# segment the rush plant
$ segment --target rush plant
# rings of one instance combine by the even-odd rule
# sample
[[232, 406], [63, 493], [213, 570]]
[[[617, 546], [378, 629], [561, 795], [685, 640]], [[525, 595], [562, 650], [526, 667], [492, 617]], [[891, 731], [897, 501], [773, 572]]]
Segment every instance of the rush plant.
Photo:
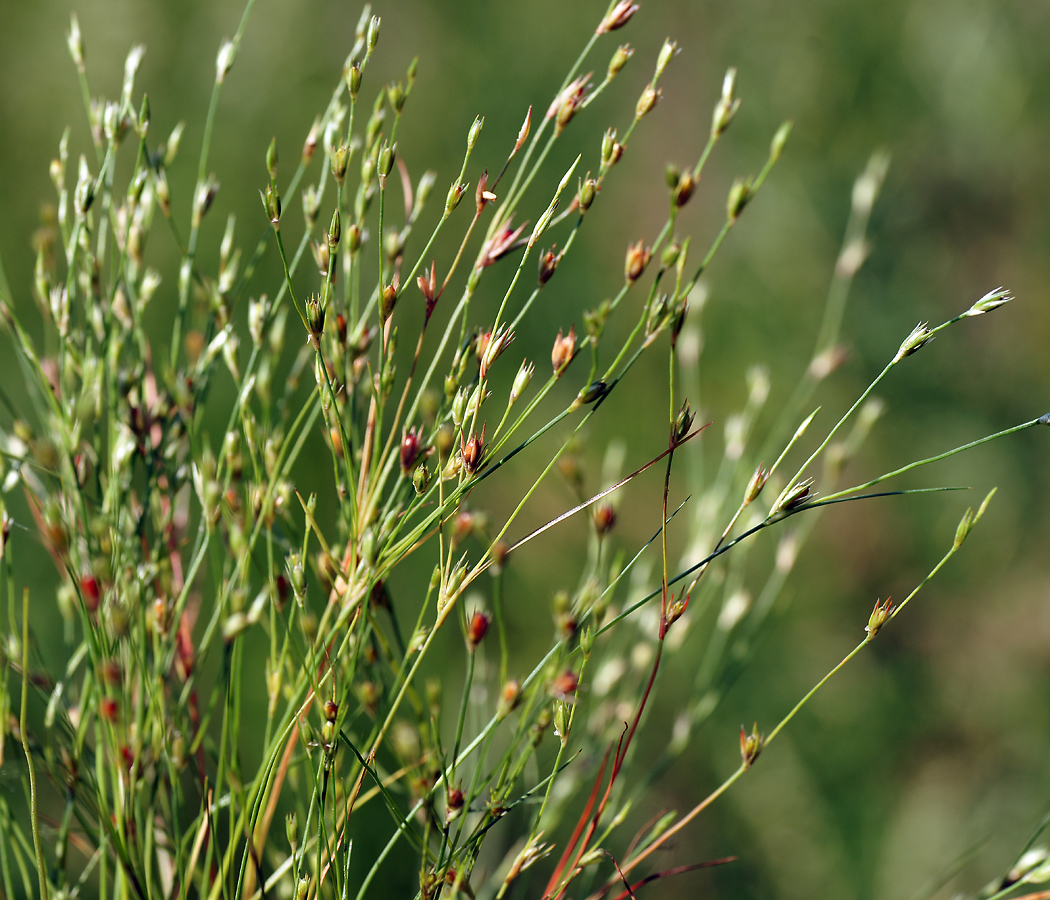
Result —
[[[685, 490], [676, 464], [709, 436], [692, 411], [699, 400], [696, 323], [705, 297], [703, 275], [782, 157], [791, 125], [774, 130], [765, 166], [733, 184], [709, 247], [679, 233], [679, 218], [740, 104], [730, 70], [696, 161], [667, 171], [666, 223], [653, 235], [624, 234], [624, 267], [610, 298], [591, 297], [580, 330], [550, 327], [550, 360], [518, 358], [514, 332], [545, 313], [548, 283], [573, 262], [577, 235], [602, 208], [602, 191], [661, 99], [661, 81], [678, 48], [669, 40], [659, 50], [642, 94], [625, 98], [623, 120], [586, 140], [549, 195], [539, 193], [554, 145], [575, 140], [597, 96], [615, 90], [635, 51], [607, 35], [627, 25], [638, 5], [614, 1], [549, 103], [523, 110], [520, 131], [481, 143], [484, 118], [470, 126], [459, 175], [435, 196], [436, 175], [410, 172], [399, 152], [399, 123], [410, 113], [416, 63], [395, 83], [370, 85], [370, 63], [380, 43], [380, 21], [366, 6], [344, 69], [288, 171], [275, 143], [259, 149], [261, 217], [225, 226], [215, 269], [201, 262], [201, 225], [214, 211], [219, 182], [208, 166], [223, 84], [237, 60], [252, 1], [233, 39], [222, 44], [191, 197], [172, 196], [168, 175], [182, 164], [181, 127], [159, 139], [134, 81], [143, 50], [129, 52], [120, 98], [93, 100], [76, 18], [67, 41], [83, 91], [93, 153], [71, 160], [67, 130], [51, 168], [58, 212], [38, 244], [32, 307], [3, 287], [0, 325], [20, 378], [1, 393], [0, 591], [7, 621], [0, 686], [0, 761], [19, 770], [26, 803], [0, 791], [0, 886], [5, 897], [368, 897], [410, 880], [419, 897], [567, 896], [626, 897], [651, 880], [719, 863], [679, 849], [673, 868], [657, 870], [651, 857], [751, 768], [821, 685], [900, 616], [922, 586], [958, 551], [991, 495], [945, 536], [946, 554], [905, 599], [877, 601], [856, 646], [778, 722], [740, 730], [740, 768], [684, 813], [638, 822], [631, 805], [690, 742], [739, 673], [815, 519], [828, 506], [892, 495], [895, 476], [1048, 420], [1046, 415], [846, 487], [837, 481], [881, 413], [873, 392], [937, 335], [1011, 300], [996, 288], [944, 323], [913, 328], [866, 391], [818, 438], [812, 391], [841, 364], [840, 329], [850, 283], [865, 259], [867, 222], [887, 165], [878, 155], [862, 174], [813, 357], [774, 429], [757, 435], [753, 426], [770, 390], [766, 371], [750, 371], [747, 406], [727, 423], [718, 470], [693, 466]], [[573, 459], [591, 424], [646, 354], [666, 356], [666, 429], [625, 477], [613, 451], [601, 482], [590, 483]], [[575, 517], [589, 521], [590, 545], [575, 588], [555, 595], [550, 645], [527, 659], [506, 605], [528, 608], [534, 637], [551, 631], [545, 605], [516, 603], [503, 574], [521, 548]], [[660, 759], [639, 759], [636, 746], [666, 656], [690, 647], [697, 679]], [[663, 476], [648, 508], [657, 525], [642, 546], [617, 544], [618, 490], [650, 467]], [[579, 501], [525, 534], [521, 516], [553, 473], [567, 476]], [[773, 528], [783, 535], [764, 589], [754, 599], [741, 588], [747, 548]], [[22, 560], [29, 541], [44, 545], [56, 570], [55, 589], [29, 596]], [[60, 618], [64, 665], [48, 669], [33, 632]], [[149, 248], [163, 238], [180, 248], [177, 269], [156, 270]], [[504, 484], [500, 516], [485, 515], [476, 499], [489, 482]], [[260, 286], [260, 262], [276, 257], [284, 278]], [[321, 472], [303, 457], [319, 433], [326, 448]], [[325, 496], [301, 489], [308, 475], [328, 481]], [[677, 528], [688, 550], [678, 562], [667, 538]], [[381, 849], [366, 856], [354, 846], [365, 835]]]

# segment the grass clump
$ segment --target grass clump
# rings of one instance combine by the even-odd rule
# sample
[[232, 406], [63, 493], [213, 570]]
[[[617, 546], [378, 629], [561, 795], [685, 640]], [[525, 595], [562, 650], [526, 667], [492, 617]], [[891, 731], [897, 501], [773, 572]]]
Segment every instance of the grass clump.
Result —
[[[756, 436], [754, 425], [769, 394], [768, 374], [752, 370], [746, 407], [728, 423], [718, 470], [694, 466], [682, 500], [675, 465], [699, 438], [695, 323], [702, 309], [704, 273], [785, 152], [790, 125], [776, 129], [762, 170], [732, 184], [714, 240], [700, 251], [677, 228], [707, 162], [740, 106], [730, 70], [696, 162], [667, 172], [666, 221], [654, 235], [627, 238], [620, 288], [551, 340], [550, 361], [516, 359], [515, 330], [543, 312], [545, 287], [572, 258], [575, 243], [634, 136], [661, 99], [661, 81], [678, 48], [667, 40], [639, 97], [627, 99], [623, 123], [595, 136], [545, 197], [537, 194], [554, 144], [571, 140], [595, 97], [614, 89], [634, 50], [604, 45], [638, 7], [613, 2], [547, 109], [529, 109], [499, 162], [486, 171], [473, 161], [485, 120], [469, 127], [461, 169], [443, 196], [431, 171], [413, 178], [398, 151], [399, 122], [410, 106], [417, 65], [389, 85], [368, 85], [382, 23], [366, 9], [342, 74], [287, 176], [275, 143], [265, 150], [258, 238], [241, 243], [244, 225], [228, 219], [214, 270], [202, 264], [201, 233], [220, 189], [207, 163], [221, 95], [253, 5], [221, 50], [191, 197], [173, 197], [167, 174], [181, 163], [181, 128], [157, 141], [147, 97], [135, 94], [140, 47], [129, 54], [120, 98], [93, 101], [76, 19], [68, 43], [82, 85], [95, 156], [69, 160], [67, 131], [51, 171], [58, 199], [55, 221], [38, 246], [32, 328], [6, 291], [0, 317], [22, 381], [3, 398], [2, 598], [7, 610], [0, 759], [18, 755], [27, 808], [0, 794], [0, 879], [5, 895], [151, 897], [358, 896], [381, 892], [388, 869], [411, 867], [417, 895], [498, 896], [525, 884], [544, 895], [628, 896], [647, 881], [728, 861], [688, 859], [661, 871], [649, 859], [749, 770], [823, 683], [878, 635], [960, 547], [989, 502], [966, 512], [944, 556], [904, 600], [878, 600], [856, 647], [769, 730], [740, 728], [740, 768], [684, 813], [638, 824], [631, 805], [688, 744], [740, 672], [815, 519], [826, 506], [904, 492], [881, 487], [894, 476], [1042, 422], [1045, 416], [843, 488], [838, 480], [882, 412], [873, 394], [882, 380], [947, 328], [1011, 300], [998, 288], [940, 326], [917, 325], [857, 401], [816, 441], [812, 391], [841, 364], [840, 331], [849, 285], [865, 259], [867, 222], [887, 164], [877, 155], [862, 175], [812, 360], [773, 429]], [[626, 477], [613, 457], [601, 485], [588, 485], [572, 459], [579, 440], [644, 354], [667, 354], [666, 432]], [[590, 542], [575, 588], [555, 595], [550, 646], [527, 659], [508, 619], [505, 572], [519, 549], [577, 514], [590, 516]], [[689, 643], [697, 659], [695, 684], [659, 759], [638, 759], [637, 744], [665, 658]], [[640, 547], [616, 545], [617, 490], [651, 467], [662, 474], [656, 531]], [[540, 527], [521, 535], [520, 515], [552, 472], [567, 474], [579, 501]], [[59, 576], [54, 596], [29, 598], [18, 543], [42, 540]], [[764, 587], [753, 599], [742, 586], [751, 538], [774, 527], [783, 535]], [[53, 671], [33, 647], [29, 609], [59, 612], [65, 665]], [[307, 447], [320, 431], [328, 496], [301, 492]], [[506, 484], [509, 512], [492, 522], [472, 503], [484, 482]], [[155, 231], [179, 247], [178, 269], [161, 272], [150, 265]], [[260, 264], [275, 254], [284, 278], [255, 294]], [[609, 57], [601, 78], [581, 74], [593, 51]], [[682, 527], [685, 559], [674, 560], [667, 532]], [[543, 450], [538, 470], [521, 474], [528, 447]], [[450, 630], [463, 636], [452, 660], [440, 643]], [[380, 848], [365, 858], [353, 846], [367, 838]], [[301, 193], [304, 224], [288, 210]], [[453, 229], [452, 253], [435, 255]]]

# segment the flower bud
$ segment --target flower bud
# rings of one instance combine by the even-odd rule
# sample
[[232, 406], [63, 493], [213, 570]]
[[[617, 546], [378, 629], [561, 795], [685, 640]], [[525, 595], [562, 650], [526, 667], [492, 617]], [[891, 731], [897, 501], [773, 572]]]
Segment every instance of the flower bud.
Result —
[[296, 811], [291, 811], [286, 816], [286, 837], [293, 854], [293, 856], [298, 845], [298, 825]]
[[306, 302], [307, 321], [310, 340], [316, 350], [320, 350], [320, 339], [324, 329], [325, 317], [325, 308], [318, 297], [312, 296]]
[[771, 142], [770, 149], [770, 160], [774, 162], [778, 161], [781, 156], [793, 126], [793, 122], [789, 120], [783, 123], [778, 129]]
[[953, 544], [953, 550], [957, 550], [961, 545], [968, 535], [970, 530], [983, 515], [987, 507], [995, 493], [997, 489], [993, 488], [982, 502], [975, 514], [969, 507], [965, 512], [957, 528]]
[[974, 316], [983, 314], [991, 311], [1011, 301], [1013, 298], [1009, 291], [1003, 287], [999, 287], [985, 295], [973, 304], [964, 316]]
[[335, 249], [340, 240], [341, 234], [341, 219], [339, 210], [337, 207], [333, 213], [328, 234], [328, 244], [330, 248]]
[[323, 277], [327, 277], [331, 260], [331, 250], [326, 240], [324, 243], [317, 243], [311, 242], [310, 246], [319, 274]]
[[351, 253], [355, 253], [360, 249], [362, 242], [362, 231], [361, 226], [357, 223], [352, 223], [348, 229], [348, 247]]
[[515, 403], [528, 387], [534, 372], [534, 365], [523, 361], [512, 384], [509, 399], [510, 404]]
[[490, 335], [480, 361], [480, 374], [483, 379], [490, 370], [492, 366], [505, 349], [514, 339], [514, 332], [509, 331], [503, 326], [495, 335]]
[[236, 47], [233, 42], [227, 39], [221, 45], [216, 58], [216, 83], [222, 84], [232, 67], [236, 54]]
[[344, 144], [333, 150], [331, 156], [331, 165], [333, 174], [338, 184], [342, 185], [345, 181], [345, 177], [349, 162], [350, 154], [349, 148]]
[[274, 185], [270, 184], [262, 193], [264, 209], [268, 219], [275, 230], [279, 225], [281, 213], [281, 201], [279, 193]]
[[575, 78], [555, 99], [547, 111], [547, 118], [555, 118], [555, 135], [560, 134], [573, 118], [581, 106], [585, 97], [587, 85], [590, 75]]
[[80, 591], [83, 601], [85, 609], [90, 613], [97, 611], [99, 605], [101, 593], [97, 579], [91, 574], [86, 574], [80, 578]]
[[604, 381], [594, 381], [579, 393], [578, 398], [581, 403], [586, 404], [594, 402], [602, 398], [606, 394], [608, 387]]
[[756, 469], [749, 482], [745, 491], [743, 505], [747, 505], [754, 501], [760, 494], [769, 476], [769, 472], [760, 464]]
[[469, 649], [473, 651], [476, 647], [484, 638], [490, 626], [491, 618], [485, 613], [481, 611], [475, 611], [472, 615], [467, 625], [467, 640]]
[[672, 436], [673, 440], [676, 444], [682, 440], [689, 432], [696, 414], [692, 411], [688, 400], [684, 400], [675, 420], [672, 431]]
[[448, 578], [439, 598], [438, 611], [440, 614], [448, 603], [454, 600], [458, 596], [466, 575], [466, 569], [464, 565], [459, 565], [449, 574]]
[[551, 684], [550, 689], [551, 694], [555, 697], [564, 700], [570, 700], [575, 694], [579, 685], [579, 677], [573, 670], [567, 670], [555, 678]]
[[351, 99], [355, 101], [360, 88], [362, 76], [362, 70], [360, 64], [356, 61], [351, 61], [344, 71], [344, 76]]
[[431, 474], [425, 462], [420, 462], [413, 474], [412, 479], [413, 489], [417, 495], [421, 495], [426, 492], [430, 484]]
[[640, 240], [628, 246], [625, 261], [625, 277], [628, 284], [633, 284], [644, 272], [651, 258], [651, 248], [645, 245], [644, 241]]
[[866, 640], [869, 641], [876, 635], [881, 628], [893, 615], [895, 611], [895, 608], [889, 597], [887, 600], [881, 603], [877, 600], [865, 630], [867, 634]]
[[654, 80], [659, 79], [662, 75], [671, 59], [678, 51], [678, 43], [666, 38], [658, 56], [655, 71]]
[[662, 90], [658, 88], [654, 88], [650, 82], [643, 91], [638, 100], [636, 106], [635, 114], [636, 120], [639, 120], [651, 111], [662, 95]]
[[552, 248], [542, 253], [539, 263], [538, 283], [541, 288], [550, 280], [557, 268], [560, 258], [554, 251], [554, 247], [552, 244]]
[[477, 116], [471, 126], [468, 132], [467, 143], [467, 148], [468, 152], [472, 151], [483, 128], [484, 122], [484, 116]]
[[764, 735], [759, 734], [757, 730], [757, 723], [755, 723], [750, 734], [746, 733], [743, 726], [740, 727], [740, 748], [742, 760], [745, 768], [750, 768], [757, 759], [761, 752], [764, 740]]
[[911, 355], [933, 339], [928, 327], [928, 323], [919, 323], [902, 343], [897, 353], [891, 363], [896, 363], [906, 357]]
[[452, 403], [451, 413], [453, 421], [457, 427], [462, 425], [465, 413], [468, 394], [463, 388], [456, 391]]
[[148, 96], [144, 94], [136, 124], [137, 132], [140, 137], [145, 137], [147, 132], [151, 116], [151, 111]]
[[622, 69], [634, 52], [634, 49], [628, 44], [623, 44], [618, 47], [610, 60], [607, 71], [607, 78], [610, 79], [616, 76]]
[[469, 440], [461, 444], [461, 456], [464, 468], [469, 475], [473, 475], [479, 468], [483, 459], [484, 453], [484, 446], [485, 428], [483, 424], [482, 435], [472, 434]]
[[571, 715], [571, 708], [564, 702], [556, 702], [554, 705], [554, 717], [553, 715], [555, 733], [559, 738], [563, 747], [567, 744]]
[[693, 194], [696, 186], [696, 182], [691, 173], [687, 171], [680, 178], [672, 191], [672, 200], [676, 208], [682, 208], [689, 200]]
[[602, 142], [602, 168], [607, 169], [616, 164], [622, 156], [624, 148], [616, 139], [617, 133], [615, 129], [610, 128], [604, 134]]
[[394, 310], [397, 299], [397, 288], [396, 284], [387, 284], [383, 288], [380, 300], [380, 316], [381, 322], [385, 323], [391, 316]]
[[812, 498], [813, 479], [809, 478], [795, 484], [789, 484], [779, 496], [770, 509], [770, 517], [782, 512], [787, 512], [797, 508]]
[[674, 267], [679, 258], [682, 250], [682, 245], [676, 241], [666, 244], [661, 253], [661, 268], [668, 269]]
[[266, 163], [267, 171], [271, 181], [275, 181], [277, 176], [277, 168], [278, 158], [276, 142], [275, 136], [269, 144], [266, 155]]
[[628, 0], [618, 0], [602, 19], [595, 33], [602, 34], [616, 30], [627, 24], [634, 14], [639, 9], [639, 5]]
[[407, 476], [413, 470], [420, 455], [423, 451], [419, 431], [414, 428], [403, 430], [403, 435], [400, 447], [400, 461], [402, 472]]
[[713, 115], [711, 133], [714, 138], [720, 137], [728, 127], [740, 106], [740, 100], [734, 95], [736, 72], [736, 68], [729, 68], [724, 78], [721, 98], [716, 105]]
[[84, 55], [84, 46], [77, 16], [74, 11], [70, 16], [70, 30], [67, 36], [67, 45], [72, 59], [79, 72], [83, 72], [85, 68]]
[[502, 687], [498, 703], [497, 713], [497, 717], [501, 719], [506, 717], [519, 704], [521, 693], [521, 688], [520, 683], [516, 680], [509, 680]]
[[164, 167], [170, 167], [176, 159], [180, 145], [183, 132], [186, 124], [180, 120], [176, 125], [170, 134], [164, 150], [163, 163]]
[[447, 217], [458, 205], [466, 189], [466, 185], [457, 181], [452, 184], [448, 192], [445, 205], [444, 215]]
[[593, 509], [592, 518], [598, 538], [602, 538], [614, 527], [616, 520], [616, 515], [615, 508], [609, 502], [601, 502]]
[[319, 213], [320, 205], [320, 196], [317, 190], [314, 186], [309, 186], [303, 193], [302, 197], [304, 218], [308, 227], [312, 226], [316, 220]]
[[591, 178], [587, 178], [581, 182], [578, 191], [578, 201], [581, 212], [586, 212], [590, 207], [595, 199], [597, 187], [595, 180]]
[[452, 787], [447, 791], [446, 798], [446, 824], [455, 820], [462, 812], [465, 802], [465, 798], [462, 790], [457, 787]]
[[377, 45], [381, 22], [381, 18], [377, 16], [372, 16], [369, 22], [367, 30], [366, 43], [367, 51], [370, 55]]
[[377, 161], [377, 172], [380, 182], [380, 187], [383, 188], [387, 177], [391, 172], [396, 154], [397, 146], [396, 142], [391, 144], [384, 141], [380, 149]]
[[731, 224], [736, 222], [744, 208], [750, 200], [752, 195], [752, 178], [737, 178], [732, 186], [727, 199], [727, 213], [728, 219]]
[[552, 350], [551, 360], [554, 374], [560, 377], [571, 361], [574, 354], [576, 341], [573, 325], [564, 337], [560, 328]]
[[579, 643], [580, 649], [585, 661], [589, 659], [592, 652], [595, 640], [595, 632], [593, 627], [587, 625], [580, 634], [579, 639]]
[[404, 86], [401, 82], [396, 82], [390, 84], [387, 88], [387, 98], [391, 106], [394, 110], [396, 114], [400, 114], [403, 109], [407, 96]]

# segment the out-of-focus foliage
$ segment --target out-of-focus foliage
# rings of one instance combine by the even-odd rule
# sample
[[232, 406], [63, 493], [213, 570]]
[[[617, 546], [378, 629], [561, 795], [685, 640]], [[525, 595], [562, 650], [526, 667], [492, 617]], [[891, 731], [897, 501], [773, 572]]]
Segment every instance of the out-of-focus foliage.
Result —
[[[875, 432], [854, 473], [855, 480], [1037, 415], [1050, 407], [1050, 54], [1050, 5], [1019, 0], [891, 0], [878, 4], [759, 0], [720, 2], [646, 3], [625, 38], [651, 55], [668, 33], [682, 46], [665, 79], [663, 99], [602, 202], [618, 206], [581, 240], [594, 263], [558, 273], [566, 326], [616, 287], [625, 222], [644, 236], [664, 219], [662, 164], [690, 161], [705, 136], [725, 68], [736, 65], [744, 106], [685, 214], [692, 226], [720, 208], [732, 178], [761, 167], [771, 133], [783, 118], [795, 119], [792, 142], [774, 175], [710, 272], [701, 366], [714, 390], [700, 405], [718, 429], [745, 395], [743, 371], [758, 360], [771, 366], [774, 405], [806, 364], [845, 223], [853, 180], [877, 146], [889, 149], [893, 161], [872, 221], [872, 256], [855, 284], [843, 331], [854, 355], [817, 401], [836, 416], [881, 367], [916, 320], [942, 321], [997, 284], [1007, 284], [1019, 299], [1004, 313], [952, 332], [915, 360], [910, 377], [884, 385], [893, 423]], [[973, 890], [1003, 867], [1045, 810], [1050, 791], [1050, 522], [1046, 438], [1040, 430], [926, 471], [933, 483], [974, 485], [979, 495], [945, 503], [902, 497], [827, 513], [790, 582], [791, 617], [773, 622], [750, 669], [678, 764], [656, 784], [648, 801], [654, 811], [706, 793], [737, 764], [734, 731], [739, 722], [776, 720], [856, 641], [875, 597], [906, 592], [950, 535], [961, 510], [996, 482], [1001, 487], [981, 529], [902, 621], [799, 716], [778, 746], [687, 834], [696, 859], [738, 854], [738, 864], [659, 885], [664, 895], [888, 898], [908, 896], [958, 868], [953, 887]], [[598, 20], [601, 2], [448, 3], [395, 0], [376, 9], [384, 16], [384, 77], [394, 77], [418, 54], [420, 75], [399, 141], [412, 172], [436, 167], [440, 185], [455, 176], [466, 127], [477, 112], [487, 115], [485, 137], [513, 135], [529, 103], [542, 109], [582, 40], [578, 23]], [[224, 175], [219, 205], [255, 222], [266, 145], [298, 147], [352, 41], [358, 8], [319, 0], [261, 0], [225, 94], [210, 166]], [[66, 122], [82, 122], [83, 110], [64, 40], [69, 3], [1, 1], [0, 19], [0, 244], [15, 297], [28, 308], [34, 254], [29, 242], [42, 199], [53, 196], [46, 169]], [[184, 144], [199, 144], [219, 39], [236, 28], [240, 1], [151, 3], [86, 0], [77, 6], [94, 81], [115, 94], [130, 44], [148, 45], [138, 83], [150, 94], [158, 134], [188, 115]], [[631, 439], [640, 454], [660, 431], [660, 410], [645, 420], [645, 386], [636, 380], [627, 410], [643, 409]], [[647, 740], [666, 740], [675, 679], [665, 675]], [[544, 606], [556, 584], [532, 570], [523, 574]], [[547, 331], [518, 337], [525, 347], [548, 344]], [[643, 86], [649, 63], [623, 73]], [[655, 509], [631, 533], [651, 532]], [[598, 102], [586, 114], [600, 119], [608, 107]], [[688, 673], [689, 660], [675, 659], [673, 672]], [[11, 363], [0, 359], [0, 379], [11, 377]]]

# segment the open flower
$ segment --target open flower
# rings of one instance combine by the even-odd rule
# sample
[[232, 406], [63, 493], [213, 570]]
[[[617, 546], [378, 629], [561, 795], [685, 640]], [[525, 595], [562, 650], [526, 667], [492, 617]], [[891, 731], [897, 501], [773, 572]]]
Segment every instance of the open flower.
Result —
[[546, 114], [547, 119], [556, 118], [555, 133], [560, 134], [572, 119], [582, 104], [586, 94], [587, 84], [591, 77], [591, 72], [575, 79], [554, 98]]
[[596, 30], [596, 34], [608, 33], [624, 26], [639, 8], [639, 5], [628, 0], [619, 0], [602, 20]]
[[528, 223], [527, 221], [515, 230], [508, 219], [507, 224], [503, 226], [501, 230], [486, 242], [482, 249], [480, 267], [483, 268], [489, 266], [525, 243], [525, 239], [520, 238]]

